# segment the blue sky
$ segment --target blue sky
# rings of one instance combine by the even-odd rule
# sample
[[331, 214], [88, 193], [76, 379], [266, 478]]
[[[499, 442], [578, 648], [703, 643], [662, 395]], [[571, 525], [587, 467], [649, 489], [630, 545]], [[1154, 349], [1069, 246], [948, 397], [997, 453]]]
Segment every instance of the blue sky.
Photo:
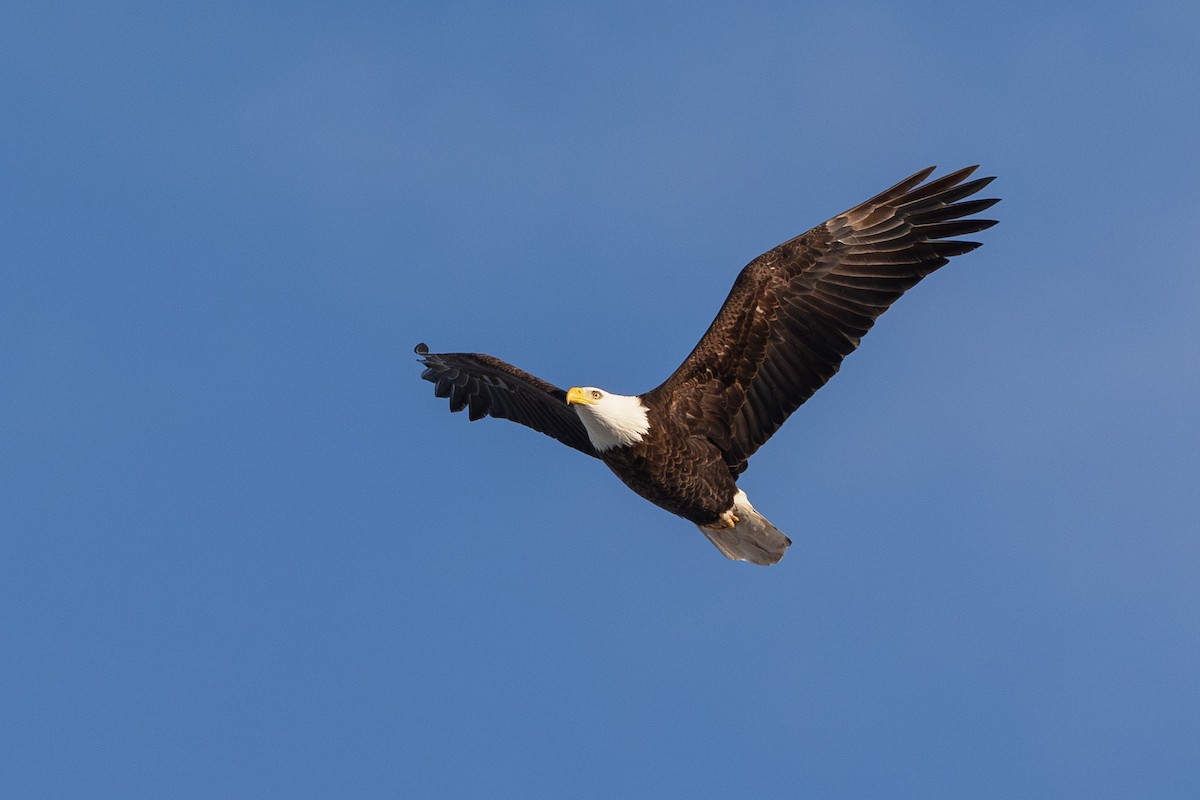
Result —
[[[1200, 797], [1200, 358], [1200, 146], [1200, 7], [1188, 1], [1117, 5], [1016, 3], [463, 4], [8, 4], [0, 10], [0, 257], [4, 263], [0, 308], [0, 785], [10, 797]], [[630, 494], [601, 464], [513, 424], [452, 416], [419, 377], [411, 346], [491, 352], [561, 385], [592, 384], [632, 394], [655, 385], [687, 355], [745, 261], [930, 163], [949, 169], [979, 161], [1003, 200], [982, 248], [926, 281], [885, 316], [840, 373], [757, 455], [742, 482], [758, 508], [796, 542], [779, 568], [728, 563], [692, 527]]]

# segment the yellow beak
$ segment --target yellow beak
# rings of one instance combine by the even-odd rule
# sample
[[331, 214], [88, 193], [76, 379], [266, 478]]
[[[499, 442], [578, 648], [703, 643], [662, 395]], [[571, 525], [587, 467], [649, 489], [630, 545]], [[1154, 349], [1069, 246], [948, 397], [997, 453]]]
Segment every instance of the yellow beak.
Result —
[[572, 387], [567, 391], [566, 398], [567, 404], [579, 404], [590, 405], [594, 404], [592, 398], [579, 387]]

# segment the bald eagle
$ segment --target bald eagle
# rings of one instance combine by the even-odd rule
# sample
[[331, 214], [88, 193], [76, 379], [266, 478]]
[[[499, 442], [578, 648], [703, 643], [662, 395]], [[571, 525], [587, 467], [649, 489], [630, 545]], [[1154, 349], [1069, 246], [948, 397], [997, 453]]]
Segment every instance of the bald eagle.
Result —
[[968, 217], [991, 207], [998, 199], [965, 200], [994, 180], [990, 177], [968, 180], [977, 167], [968, 167], [925, 183], [935, 168], [930, 166], [867, 201], [760, 255], [743, 268], [712, 324], [683, 364], [661, 385], [641, 395], [627, 396], [586, 385], [563, 390], [493, 356], [475, 353], [431, 353], [423, 342], [415, 350], [424, 366], [421, 377], [435, 384], [435, 396], [449, 398], [451, 412], [467, 409], [470, 420], [490, 416], [521, 423], [603, 462], [631, 489], [649, 501], [693, 523], [728, 558], [766, 566], [780, 561], [792, 541], [755, 510], [737, 483], [750, 458], [800, 405], [825, 384], [874, 323], [904, 292], [954, 257], [975, 249], [980, 243], [952, 239], [992, 227], [996, 221]]

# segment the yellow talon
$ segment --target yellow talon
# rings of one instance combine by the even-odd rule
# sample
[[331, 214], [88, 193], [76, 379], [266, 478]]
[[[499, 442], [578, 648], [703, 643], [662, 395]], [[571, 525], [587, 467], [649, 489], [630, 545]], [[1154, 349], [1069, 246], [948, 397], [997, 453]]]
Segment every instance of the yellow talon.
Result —
[[700, 527], [716, 532], [725, 529], [733, 529], [741, 518], [731, 509], [722, 513], [714, 523], [710, 525], [705, 525]]

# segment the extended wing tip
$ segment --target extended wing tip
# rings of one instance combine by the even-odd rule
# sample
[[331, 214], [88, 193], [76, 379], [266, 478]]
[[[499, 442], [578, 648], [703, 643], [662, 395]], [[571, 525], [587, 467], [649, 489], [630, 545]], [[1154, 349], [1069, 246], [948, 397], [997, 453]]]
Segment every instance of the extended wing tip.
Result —
[[[959, 168], [939, 177], [937, 180], [943, 182], [948, 186], [952, 186], [961, 183], [974, 174], [979, 169], [980, 163]], [[994, 180], [994, 176], [977, 179], [978, 186], [981, 188]]]
[[981, 189], [987, 186], [993, 182], [996, 178], [996, 176], [987, 176], [976, 179], [973, 183], [979, 187], [975, 190]]
[[923, 182], [938, 169], [938, 165], [934, 164], [926, 167], [914, 173], [896, 186], [905, 185], [914, 186], [919, 185]]
[[419, 342], [414, 348], [414, 353], [420, 356], [424, 356], [428, 354], [429, 350], [427, 344], [423, 342]]

